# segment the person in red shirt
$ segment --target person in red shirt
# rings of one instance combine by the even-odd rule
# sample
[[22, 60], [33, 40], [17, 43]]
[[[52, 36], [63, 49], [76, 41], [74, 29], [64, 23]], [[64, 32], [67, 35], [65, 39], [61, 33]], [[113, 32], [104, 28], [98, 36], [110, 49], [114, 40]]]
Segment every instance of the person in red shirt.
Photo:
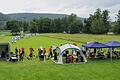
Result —
[[23, 61], [25, 54], [24, 48], [22, 46], [21, 50], [18, 51], [21, 51], [19, 57], [20, 55], [20, 61]]
[[25, 53], [24, 48], [21, 48], [21, 53], [22, 51], [23, 56], [25, 56]]
[[32, 60], [33, 54], [34, 48], [33, 50], [32, 46], [30, 49], [29, 47], [30, 52], [29, 56]]

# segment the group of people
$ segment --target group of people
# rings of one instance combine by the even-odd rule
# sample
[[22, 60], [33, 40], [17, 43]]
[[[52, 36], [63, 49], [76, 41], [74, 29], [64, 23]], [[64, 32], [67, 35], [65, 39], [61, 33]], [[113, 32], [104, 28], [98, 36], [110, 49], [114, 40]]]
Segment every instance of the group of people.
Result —
[[[46, 48], [39, 47], [38, 50], [38, 55], [36, 56], [38, 56], [40, 60], [48, 59], [54, 57], [55, 60], [57, 60], [57, 55], [56, 48], [53, 48], [52, 45], [49, 49], [49, 53], [47, 57], [46, 52]], [[19, 56], [19, 61], [23, 61], [24, 57], [26, 57], [25, 48], [21, 47], [23, 48], [19, 49], [16, 47], [15, 49], [15, 53], [17, 56], [18, 58]], [[34, 51], [34, 50], [31, 46], [29, 49], [29, 57], [27, 57], [28, 60], [32, 60], [33, 56], [35, 56]]]
[[24, 35], [19, 36], [21, 35], [19, 35], [11, 38], [11, 42], [14, 43], [15, 43], [19, 40], [23, 38], [26, 38], [31, 36], [33, 34], [26, 34]]
[[17, 40], [21, 39], [21, 36], [16, 36], [11, 39], [12, 43], [16, 43], [17, 41]]
[[[50, 46], [47, 52], [46, 48], [40, 47], [37, 49], [37, 51], [35, 51], [35, 48], [34, 50], [31, 46], [29, 49], [29, 54], [30, 55], [26, 56], [25, 48], [23, 47], [18, 49], [16, 46], [15, 51], [15, 53], [17, 56], [19, 60], [19, 61], [23, 61], [25, 57], [29, 60], [30, 60], [34, 59], [32, 58], [35, 57], [39, 58], [40, 61], [45, 61], [50, 59], [51, 58], [54, 60], [58, 60], [58, 56], [59, 54], [57, 50], [58, 48], [54, 46]], [[64, 60], [65, 58], [65, 63], [73, 63], [84, 62], [83, 56], [81, 56], [80, 51], [79, 51], [76, 49], [72, 49], [72, 53], [71, 51], [68, 50], [70, 49], [66, 49], [63, 54]], [[85, 55], [86, 52], [83, 52], [86, 50], [82, 49], [83, 54]], [[34, 52], [37, 52], [37, 56], [36, 53]]]
[[72, 54], [68, 54], [70, 53], [67, 49], [64, 54], [64, 56], [67, 64], [68, 63], [73, 63], [84, 62], [83, 59], [83, 58], [80, 54], [80, 52], [76, 50], [72, 50]]

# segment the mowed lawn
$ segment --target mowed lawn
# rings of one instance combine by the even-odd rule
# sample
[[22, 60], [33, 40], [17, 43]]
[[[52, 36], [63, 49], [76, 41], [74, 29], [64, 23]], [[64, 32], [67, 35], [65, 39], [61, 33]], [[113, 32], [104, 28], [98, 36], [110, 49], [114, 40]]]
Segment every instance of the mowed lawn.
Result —
[[[119, 80], [120, 78], [119, 73], [120, 75], [120, 60], [112, 60], [112, 61], [107, 59], [105, 60], [87, 60], [89, 61], [85, 64], [69, 64], [59, 65], [55, 64], [50, 60], [45, 63], [42, 62], [37, 59], [39, 58], [34, 58], [33, 60], [29, 60], [25, 59], [23, 62], [11, 63], [13, 62], [0, 61], [0, 80]], [[48, 54], [48, 48], [52, 45], [59, 46], [60, 44], [71, 43], [75, 43], [80, 47], [84, 41], [85, 42], [95, 41], [106, 42], [111, 40], [115, 40], [120, 41], [120, 37], [118, 36], [99, 35], [77, 34], [72, 35], [66, 34], [43, 34], [39, 36], [35, 36], [19, 40], [17, 43], [13, 44], [11, 42], [11, 37], [14, 37], [12, 36], [8, 36], [0, 37], [0, 42], [10, 42], [11, 50], [12, 51], [14, 51], [14, 48], [17, 47], [19, 48], [24, 47], [27, 55], [28, 57], [29, 51], [29, 47], [33, 47], [35, 51], [34, 54], [37, 55], [37, 48], [41, 46], [46, 48]]]

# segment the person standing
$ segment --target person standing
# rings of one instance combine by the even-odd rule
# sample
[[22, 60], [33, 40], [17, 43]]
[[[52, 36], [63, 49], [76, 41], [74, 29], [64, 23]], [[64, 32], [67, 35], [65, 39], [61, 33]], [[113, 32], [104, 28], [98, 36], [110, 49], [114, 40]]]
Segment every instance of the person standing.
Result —
[[17, 46], [15, 49], [15, 54], [18, 55], [18, 51], [19, 53]]
[[57, 52], [55, 52], [54, 55], [54, 60], [57, 60]]
[[46, 49], [44, 48], [43, 50], [44, 62], [45, 64], [46, 62]]
[[33, 56], [33, 51], [35, 50], [31, 47], [30, 49], [29, 47], [30, 52], [29, 56], [31, 60]]
[[86, 50], [84, 46], [82, 44], [82, 49], [81, 49], [83, 54], [86, 56]]
[[21, 52], [19, 56], [20, 56], [20, 61], [23, 61], [25, 54], [24, 48], [22, 46], [21, 51]]
[[51, 57], [52, 59], [53, 55], [52, 50], [52, 45], [49, 49], [49, 53], [48, 58]]
[[38, 54], [39, 59], [40, 61], [41, 57], [43, 50], [40, 48], [38, 48]]
[[47, 49], [43, 48], [43, 55], [46, 55], [46, 50]]
[[55, 54], [56, 50], [58, 47], [54, 46], [52, 46], [53, 54]]
[[15, 53], [18, 60], [18, 53], [19, 51], [17, 47], [15, 49]]

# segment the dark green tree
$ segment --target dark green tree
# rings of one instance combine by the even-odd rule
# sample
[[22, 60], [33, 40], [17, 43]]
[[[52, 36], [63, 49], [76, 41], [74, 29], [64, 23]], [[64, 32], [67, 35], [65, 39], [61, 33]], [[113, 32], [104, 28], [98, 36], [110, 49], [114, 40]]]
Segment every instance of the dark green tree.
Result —
[[91, 33], [90, 30], [91, 25], [92, 21], [92, 16], [91, 14], [89, 18], [84, 20], [84, 26], [82, 28], [82, 32], [85, 33]]
[[116, 34], [120, 34], [120, 10], [119, 10], [117, 15], [117, 19], [116, 24], [114, 28], [114, 33]]
[[[106, 23], [108, 19], [108, 16], [106, 16], [106, 13], [107, 11], [103, 12], [103, 14], [102, 13], [101, 9], [98, 8], [94, 14], [94, 15], [92, 15], [92, 22], [91, 22], [91, 27], [90, 28], [91, 33], [93, 33], [93, 34], [103, 34], [108, 32], [108, 23]], [[103, 14], [104, 14], [104, 15]], [[105, 22], [104, 22], [105, 21]], [[107, 24], [107, 25], [106, 25]]]
[[109, 15], [109, 11], [108, 10], [104, 10], [102, 14], [102, 16], [104, 24], [103, 26], [105, 26], [104, 30], [106, 34], [110, 29], [111, 25], [110, 24], [109, 17], [110, 19]]
[[29, 22], [23, 21], [21, 22], [21, 26], [24, 32], [29, 31]]
[[69, 30], [71, 34], [78, 33], [80, 33], [82, 30], [83, 24], [80, 20], [76, 20], [69, 25]]
[[21, 26], [20, 28], [21, 24], [20, 21], [13, 20], [11, 21], [7, 21], [6, 25], [6, 29], [9, 30], [11, 30], [12, 33], [15, 33], [20, 32], [21, 28]]
[[30, 32], [33, 33], [37, 33], [38, 31], [38, 27], [37, 23], [38, 25], [38, 20], [37, 19], [33, 19], [30, 23]]

